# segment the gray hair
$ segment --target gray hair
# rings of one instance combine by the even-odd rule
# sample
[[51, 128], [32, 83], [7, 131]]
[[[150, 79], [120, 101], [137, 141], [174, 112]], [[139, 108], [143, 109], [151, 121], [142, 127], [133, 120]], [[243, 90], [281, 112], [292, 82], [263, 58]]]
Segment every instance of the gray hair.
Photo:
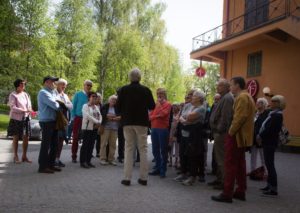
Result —
[[206, 95], [201, 91], [199, 90], [195, 90], [193, 94], [193, 96], [199, 97], [201, 101], [205, 101], [205, 99]]
[[262, 103], [262, 105], [266, 108], [268, 106], [268, 102], [266, 98], [262, 97], [263, 98], [258, 98], [256, 102], [257, 103]]
[[279, 104], [279, 108], [280, 110], [284, 110], [286, 107], [286, 102], [284, 96], [280, 95], [276, 95], [272, 97], [271, 100], [272, 101], [278, 102]]
[[135, 68], [131, 70], [129, 74], [130, 83], [131, 82], [140, 82], [141, 78], [141, 71], [137, 68]]
[[68, 84], [67, 80], [63, 79], [64, 78], [59, 78], [59, 80], [55, 83], [58, 84], [62, 83], [66, 85]]
[[117, 96], [115, 95], [111, 95], [108, 100], [109, 103], [112, 99], [117, 99]]
[[229, 92], [230, 88], [230, 82], [226, 79], [222, 78], [218, 80], [217, 84], [223, 85]]
[[92, 81], [87, 79], [87, 80], [84, 81], [84, 85], [89, 84], [93, 84], [93, 82]]

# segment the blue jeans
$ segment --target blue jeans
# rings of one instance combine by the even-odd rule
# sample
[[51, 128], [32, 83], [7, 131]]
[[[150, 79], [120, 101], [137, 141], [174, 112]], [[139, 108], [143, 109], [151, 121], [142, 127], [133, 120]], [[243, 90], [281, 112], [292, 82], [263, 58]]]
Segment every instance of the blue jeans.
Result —
[[168, 145], [169, 133], [168, 129], [166, 129], [152, 128], [151, 130], [152, 150], [155, 160], [155, 170], [160, 173], [161, 176], [164, 176], [166, 172], [167, 168], [167, 153]]

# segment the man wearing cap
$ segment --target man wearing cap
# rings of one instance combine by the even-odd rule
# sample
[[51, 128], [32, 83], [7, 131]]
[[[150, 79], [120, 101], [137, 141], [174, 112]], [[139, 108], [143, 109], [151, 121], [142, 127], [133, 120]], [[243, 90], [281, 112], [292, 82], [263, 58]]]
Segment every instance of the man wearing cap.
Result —
[[38, 173], [54, 173], [54, 171], [61, 171], [61, 169], [54, 166], [55, 164], [55, 159], [57, 150], [58, 140], [58, 133], [56, 129], [56, 114], [60, 109], [60, 104], [56, 100], [56, 96], [54, 92], [54, 82], [58, 80], [58, 78], [51, 76], [46, 76], [43, 81], [44, 88], [39, 91], [38, 96], [38, 101], [39, 121], [42, 131], [42, 139], [39, 156], [38, 163], [39, 161], [39, 168]]
[[92, 85], [92, 81], [88, 80], [85, 80], [84, 83], [84, 87], [83, 91], [80, 91], [76, 93], [75, 94], [72, 101], [73, 105], [73, 110], [72, 108], [71, 114], [73, 121], [73, 133], [72, 152], [72, 162], [77, 164], [78, 139], [79, 141], [79, 132], [81, 128], [82, 122], [82, 106], [88, 102], [88, 98], [87, 94], [91, 91]]

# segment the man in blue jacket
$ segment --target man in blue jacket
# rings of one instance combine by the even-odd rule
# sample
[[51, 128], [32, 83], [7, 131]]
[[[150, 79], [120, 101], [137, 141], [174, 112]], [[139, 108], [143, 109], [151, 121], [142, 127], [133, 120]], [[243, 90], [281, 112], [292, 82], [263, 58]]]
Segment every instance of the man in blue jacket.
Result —
[[39, 156], [38, 163], [39, 161], [39, 168], [38, 173], [54, 173], [54, 171], [61, 171], [61, 169], [54, 166], [55, 164], [55, 160], [58, 142], [58, 136], [56, 128], [56, 114], [60, 109], [60, 105], [56, 100], [56, 96], [54, 92], [54, 82], [58, 80], [58, 78], [52, 76], [48, 76], [43, 79], [44, 88], [39, 91], [38, 96], [38, 101], [39, 121], [42, 131], [42, 139]]

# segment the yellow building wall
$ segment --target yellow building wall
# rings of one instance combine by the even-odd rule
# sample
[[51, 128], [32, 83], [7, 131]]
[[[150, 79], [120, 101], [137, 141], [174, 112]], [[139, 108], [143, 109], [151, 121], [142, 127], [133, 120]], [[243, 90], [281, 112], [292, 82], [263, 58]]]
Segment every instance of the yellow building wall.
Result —
[[[227, 52], [226, 68], [228, 72], [224, 73], [224, 69], [221, 70], [221, 75], [226, 78], [229, 79], [234, 76], [244, 76], [247, 80], [255, 79], [259, 82], [260, 90], [256, 98], [263, 97], [262, 89], [266, 86], [270, 88], [273, 94], [282, 94], [286, 99], [287, 103], [287, 107], [284, 113], [284, 120], [285, 124], [293, 136], [300, 136], [300, 100], [299, 96], [300, 92], [300, 41], [291, 37], [289, 37], [288, 41], [284, 43], [276, 43], [270, 40], [263, 40], [253, 45], [230, 51]], [[255, 77], [247, 77], [247, 70], [248, 54], [262, 50], [262, 71], [261, 76]]]

